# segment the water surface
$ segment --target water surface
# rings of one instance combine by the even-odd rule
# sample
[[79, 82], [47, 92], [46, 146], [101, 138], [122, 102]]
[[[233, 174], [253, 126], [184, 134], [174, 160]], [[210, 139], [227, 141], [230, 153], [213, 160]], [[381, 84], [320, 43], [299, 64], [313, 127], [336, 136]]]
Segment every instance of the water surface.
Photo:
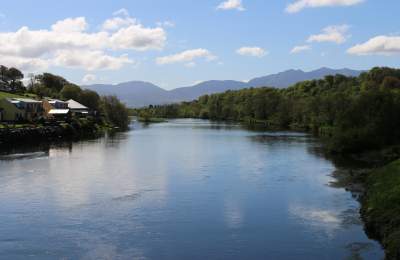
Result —
[[383, 254], [380, 246], [365, 235], [358, 213], [359, 205], [348, 191], [329, 186], [335, 166], [315, 152], [318, 142], [309, 136], [299, 133], [277, 132], [251, 132], [238, 126], [198, 120], [176, 120], [144, 127], [135, 124], [132, 131], [101, 139], [57, 146], [47, 146], [17, 150], [0, 155], [0, 259], [381, 259]]

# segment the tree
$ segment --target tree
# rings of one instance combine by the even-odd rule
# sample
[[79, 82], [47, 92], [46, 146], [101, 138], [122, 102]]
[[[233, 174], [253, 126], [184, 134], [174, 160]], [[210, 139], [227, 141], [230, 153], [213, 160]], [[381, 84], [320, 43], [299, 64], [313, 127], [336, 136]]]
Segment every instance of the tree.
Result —
[[0, 67], [0, 84], [5, 88], [7, 86], [8, 86], [9, 79], [8, 76], [8, 68], [2, 65]]
[[73, 99], [74, 100], [78, 100], [82, 92], [81, 88], [79, 86], [72, 84], [66, 84], [62, 89], [60, 93], [61, 98], [65, 100]]
[[21, 80], [25, 77], [24, 76], [23, 73], [19, 70], [15, 68], [8, 68], [4, 66], [0, 66], [0, 87], [1, 87], [5, 90], [11, 91], [14, 92], [24, 92], [25, 90], [24, 86]]
[[60, 97], [60, 93], [64, 87], [65, 85], [72, 84], [63, 78], [59, 76], [48, 73], [44, 73], [36, 76], [37, 83], [34, 87], [30, 89], [31, 92], [36, 94], [40, 96], [47, 96], [55, 98], [59, 98]]
[[126, 106], [122, 103], [119, 100], [116, 96], [105, 96], [101, 98], [101, 103], [102, 111], [107, 121], [116, 126], [122, 129], [124, 129], [128, 128], [129, 122], [128, 110]]
[[84, 105], [91, 109], [95, 110], [99, 110], [100, 101], [100, 97], [97, 93], [97, 92], [89, 90], [82, 90], [77, 100]]
[[400, 89], [400, 79], [392, 76], [386, 76], [383, 81], [382, 84], [382, 88], [391, 89]]

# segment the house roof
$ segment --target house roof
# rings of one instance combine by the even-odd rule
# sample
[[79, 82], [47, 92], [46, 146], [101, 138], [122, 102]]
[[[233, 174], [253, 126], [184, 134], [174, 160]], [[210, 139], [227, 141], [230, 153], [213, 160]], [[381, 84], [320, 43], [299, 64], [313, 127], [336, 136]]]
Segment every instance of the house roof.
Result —
[[65, 115], [69, 113], [69, 109], [51, 109], [48, 113], [48, 114], [57, 115]]
[[75, 110], [88, 110], [88, 107], [87, 107], [83, 105], [78, 102], [71, 99], [71, 100], [66, 101], [68, 102], [68, 108]]

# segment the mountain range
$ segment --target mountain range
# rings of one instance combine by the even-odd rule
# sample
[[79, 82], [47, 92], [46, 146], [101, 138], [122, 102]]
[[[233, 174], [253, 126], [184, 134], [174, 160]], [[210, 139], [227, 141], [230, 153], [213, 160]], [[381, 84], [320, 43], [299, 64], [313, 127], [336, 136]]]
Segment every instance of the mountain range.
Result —
[[319, 79], [323, 78], [328, 75], [332, 75], [341, 74], [347, 76], [357, 76], [364, 71], [345, 69], [339, 69], [322, 68], [308, 72], [300, 70], [290, 70], [253, 79], [247, 82], [228, 80], [215, 80], [205, 81], [192, 86], [176, 88], [171, 90], [166, 90], [148, 82], [138, 81], [132, 81], [114, 85], [110, 84], [98, 84], [83, 86], [84, 88], [96, 91], [102, 95], [115, 95], [130, 107], [141, 107], [150, 105], [154, 105], [193, 100], [203, 95], [223, 92], [229, 90], [236, 90], [251, 87], [259, 87], [266, 86], [280, 88], [285, 88], [302, 81], [308, 80]]

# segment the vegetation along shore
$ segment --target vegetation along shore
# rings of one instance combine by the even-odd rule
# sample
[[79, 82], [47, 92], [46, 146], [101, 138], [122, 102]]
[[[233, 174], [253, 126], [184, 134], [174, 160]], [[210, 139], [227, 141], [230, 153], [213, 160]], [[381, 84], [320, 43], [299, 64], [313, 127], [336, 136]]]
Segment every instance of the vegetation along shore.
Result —
[[[145, 107], [134, 111], [137, 116], [144, 118], [199, 118], [215, 120], [225, 120], [238, 121], [248, 124], [261, 124], [271, 129], [294, 130], [300, 130], [312, 133], [321, 138], [326, 151], [332, 154], [355, 158], [362, 161], [375, 162], [368, 172], [361, 179], [365, 192], [362, 196], [362, 214], [368, 233], [380, 240], [387, 251], [387, 259], [400, 259], [400, 221], [399, 217], [400, 207], [400, 167], [399, 160], [380, 168], [381, 165], [399, 158], [398, 146], [400, 142], [400, 70], [383, 67], [373, 69], [362, 74], [358, 77], [348, 77], [341, 75], [328, 76], [321, 80], [304, 81], [286, 89], [278, 89], [269, 87], [257, 88], [251, 88], [203, 96], [191, 102]], [[380, 151], [391, 151], [389, 157], [374, 156], [383, 153]]]

